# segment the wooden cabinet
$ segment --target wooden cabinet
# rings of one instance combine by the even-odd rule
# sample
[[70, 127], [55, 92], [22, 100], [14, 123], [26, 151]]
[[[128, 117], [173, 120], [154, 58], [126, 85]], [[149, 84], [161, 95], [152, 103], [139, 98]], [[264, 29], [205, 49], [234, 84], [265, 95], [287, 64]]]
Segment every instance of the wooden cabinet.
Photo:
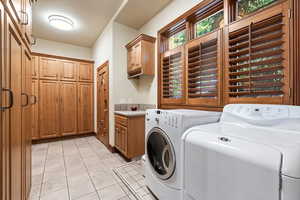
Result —
[[31, 69], [32, 73], [32, 78], [34, 79], [38, 79], [39, 77], [39, 57], [37, 56], [32, 56], [32, 71]]
[[25, 15], [25, 22], [23, 24], [23, 29], [25, 42], [28, 46], [29, 47], [33, 43], [32, 38], [32, 3], [33, 5], [32, 0], [23, 0], [23, 11]]
[[17, 200], [22, 200], [22, 186], [23, 172], [22, 157], [23, 153], [22, 122], [22, 67], [23, 63], [22, 58], [22, 42], [14, 25], [10, 19], [8, 15], [6, 15], [6, 43], [7, 47], [6, 52], [6, 58], [7, 62], [6, 67], [6, 83], [4, 87], [9, 89], [13, 97], [13, 101], [9, 98], [11, 100], [7, 100], [11, 107], [10, 107], [9, 111], [5, 117], [5, 125], [3, 126], [8, 126], [5, 133], [9, 135], [8, 140], [8, 154], [9, 180], [8, 185], [10, 193], [10, 199]]
[[93, 121], [93, 84], [89, 83], [78, 83], [78, 131], [80, 133], [87, 133], [94, 132]]
[[60, 105], [61, 133], [63, 136], [66, 135], [73, 135], [77, 133], [77, 83], [75, 82], [62, 82], [60, 88], [60, 98], [61, 100]]
[[32, 124], [31, 122], [32, 128], [32, 139], [35, 140], [40, 138], [39, 129], [39, 107], [38, 109], [39, 101], [39, 81], [37, 80], [32, 80], [32, 95], [34, 95], [34, 100], [33, 98], [34, 104], [33, 106], [32, 104], [32, 113], [31, 111], [32, 119]]
[[60, 80], [65, 81], [76, 81], [77, 79], [77, 66], [78, 66], [76, 62], [70, 61], [61, 61], [61, 67], [62, 65], [61, 74]]
[[32, 106], [34, 102], [32, 100], [32, 75], [31, 71], [32, 67], [31, 55], [28, 51], [24, 49], [22, 57], [23, 57], [22, 74], [22, 97], [24, 97], [22, 103], [22, 143], [23, 153], [22, 157], [23, 173], [22, 184], [23, 188], [22, 189], [23, 193], [22, 196], [28, 197], [30, 193], [31, 179], [31, 142], [32, 132], [31, 121], [32, 113], [31, 115], [32, 110]]
[[127, 55], [128, 59], [127, 70], [128, 74], [128, 78], [135, 78], [139, 77], [143, 75], [154, 75], [155, 49], [155, 43], [156, 39], [150, 36], [145, 35], [141, 34], [134, 40], [128, 44], [126, 46], [128, 52]]
[[126, 158], [131, 159], [135, 157], [143, 155], [145, 152], [145, 116], [134, 116], [126, 117], [128, 116], [118, 115], [116, 113], [115, 118], [115, 146]]
[[21, 25], [21, 23], [25, 23], [26, 13], [23, 8], [23, 0], [4, 0], [8, 9], [12, 16], [13, 17], [12, 20], [16, 22], [18, 26], [17, 28], [19, 28]]
[[84, 82], [93, 82], [93, 65], [88, 63], [79, 63], [79, 71], [78, 76], [79, 81]]
[[59, 82], [53, 81], [44, 80], [40, 80], [40, 84], [39, 105], [39, 112], [40, 134], [40, 138], [49, 138], [58, 137], [60, 134], [60, 115], [59, 94]]
[[58, 60], [53, 58], [41, 57], [40, 56], [39, 69], [40, 75], [40, 79], [53, 80], [59, 80], [59, 78], [60, 72], [62, 68], [61, 66], [62, 63]]

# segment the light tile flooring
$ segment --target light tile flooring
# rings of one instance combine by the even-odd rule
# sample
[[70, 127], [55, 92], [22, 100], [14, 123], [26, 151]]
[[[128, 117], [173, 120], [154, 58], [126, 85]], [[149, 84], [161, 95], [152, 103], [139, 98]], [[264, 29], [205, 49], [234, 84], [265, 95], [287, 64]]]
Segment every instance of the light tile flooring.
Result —
[[40, 144], [33, 145], [33, 149], [32, 163], [33, 163], [31, 200], [118, 200], [135, 199], [135, 197], [131, 194], [127, 188], [111, 170], [126, 163], [118, 154], [112, 154], [94, 137], [85, 137], [83, 138], [79, 138]]

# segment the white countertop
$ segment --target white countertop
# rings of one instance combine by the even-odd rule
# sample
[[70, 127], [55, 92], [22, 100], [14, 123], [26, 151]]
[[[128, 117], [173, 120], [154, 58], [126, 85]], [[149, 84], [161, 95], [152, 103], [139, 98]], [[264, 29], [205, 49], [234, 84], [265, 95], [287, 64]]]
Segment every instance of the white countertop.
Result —
[[141, 116], [146, 115], [146, 111], [116, 111], [113, 113], [125, 116], [130, 116], [128, 117], [133, 116]]

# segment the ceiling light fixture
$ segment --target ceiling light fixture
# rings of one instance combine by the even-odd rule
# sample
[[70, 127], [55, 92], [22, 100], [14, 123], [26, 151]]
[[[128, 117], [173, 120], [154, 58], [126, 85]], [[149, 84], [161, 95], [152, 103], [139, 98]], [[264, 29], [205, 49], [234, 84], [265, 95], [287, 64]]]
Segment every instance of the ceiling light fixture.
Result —
[[50, 15], [48, 18], [50, 25], [51, 25], [56, 28], [62, 30], [69, 31], [67, 30], [72, 30], [74, 28], [74, 24], [72, 20], [66, 17], [59, 15]]

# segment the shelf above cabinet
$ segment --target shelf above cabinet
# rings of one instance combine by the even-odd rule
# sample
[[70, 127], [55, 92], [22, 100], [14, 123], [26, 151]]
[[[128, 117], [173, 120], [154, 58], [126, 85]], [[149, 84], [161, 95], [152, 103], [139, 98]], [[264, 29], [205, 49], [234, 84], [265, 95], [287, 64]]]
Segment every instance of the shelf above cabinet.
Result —
[[139, 78], [142, 76], [152, 76], [154, 75], [155, 57], [155, 44], [156, 38], [144, 34], [140, 34], [138, 37], [126, 45], [127, 51], [128, 60], [127, 69], [128, 78], [130, 79]]

